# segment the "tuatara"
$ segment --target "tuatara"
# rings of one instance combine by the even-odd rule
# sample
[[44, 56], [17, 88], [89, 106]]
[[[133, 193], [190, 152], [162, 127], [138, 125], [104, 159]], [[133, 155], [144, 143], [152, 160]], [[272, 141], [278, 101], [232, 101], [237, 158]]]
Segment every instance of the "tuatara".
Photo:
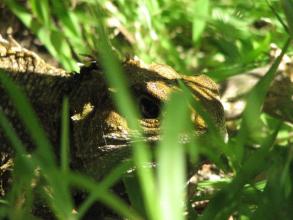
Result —
[[[122, 159], [131, 156], [131, 138], [136, 132], [129, 129], [126, 121], [116, 109], [111, 97], [113, 89], [109, 87], [104, 79], [103, 71], [99, 66], [94, 64], [81, 68], [80, 74], [71, 74], [61, 69], [56, 68], [48, 64], [36, 54], [22, 47], [12, 39], [6, 40], [0, 37], [0, 68], [22, 87], [29, 99], [41, 121], [44, 128], [50, 140], [56, 148], [56, 154], [58, 154], [60, 128], [60, 114], [63, 97], [68, 96], [70, 105], [71, 135], [70, 150], [72, 154], [71, 161], [72, 167], [89, 175], [97, 180], [101, 178]], [[211, 79], [204, 75], [192, 76], [181, 75], [169, 66], [160, 64], [153, 64], [147, 65], [135, 59], [128, 59], [121, 64], [128, 83], [129, 88], [135, 95], [135, 100], [141, 113], [139, 121], [145, 136], [144, 140], [148, 142], [154, 142], [159, 139], [160, 131], [160, 123], [159, 118], [162, 104], [167, 100], [170, 93], [174, 88], [178, 88], [178, 80], [182, 81], [193, 93], [196, 98], [201, 102], [205, 110], [209, 113], [214, 124], [224, 135], [225, 131], [225, 124], [223, 108], [219, 100], [217, 86]], [[33, 149], [32, 141], [18, 118], [15, 110], [4, 91], [0, 85], [0, 108], [11, 121], [17, 133], [29, 150]], [[13, 153], [10, 145], [0, 128], [1, 166], [10, 163]], [[194, 124], [195, 133], [203, 133], [208, 129], [206, 124], [198, 114], [194, 113], [192, 120]], [[1, 180], [6, 170], [1, 170]], [[12, 166], [7, 166], [8, 171]], [[1, 190], [4, 195], [5, 190]]]

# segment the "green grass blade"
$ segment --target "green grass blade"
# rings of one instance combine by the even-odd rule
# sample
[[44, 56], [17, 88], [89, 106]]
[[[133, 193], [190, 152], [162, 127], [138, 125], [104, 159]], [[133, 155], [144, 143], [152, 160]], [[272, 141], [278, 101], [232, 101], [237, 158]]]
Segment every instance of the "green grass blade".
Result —
[[185, 153], [184, 145], [182, 143], [182, 135], [186, 135], [186, 127], [190, 119], [189, 115], [191, 114], [188, 108], [188, 99], [182, 98], [183, 93], [177, 92], [171, 95], [170, 100], [167, 104], [166, 109], [166, 114], [163, 121], [162, 128], [164, 132], [162, 135], [162, 140], [157, 150], [158, 176], [158, 182], [160, 197], [160, 206], [162, 211], [161, 215], [161, 219], [176, 220], [184, 219], [183, 215], [185, 208], [185, 186], [186, 182]]
[[73, 37], [79, 39], [81, 38], [81, 32], [79, 24], [74, 14], [71, 10], [68, 10], [69, 5], [68, 4], [66, 5], [65, 1], [55, 1], [55, 4], [52, 5], [54, 12], [57, 16], [58, 17], [60, 22], [62, 23], [65, 30], [66, 31], [71, 34], [67, 37]]
[[131, 174], [129, 175], [123, 176], [123, 182], [125, 186], [127, 194], [127, 196], [130, 202], [132, 207], [137, 211], [145, 218], [147, 217], [143, 196], [139, 182], [139, 181], [136, 175]]
[[[290, 44], [291, 40], [292, 39], [288, 39], [285, 43], [283, 47], [282, 52], [277, 58], [272, 65], [266, 74], [255, 86], [250, 93], [247, 99], [247, 104], [243, 114], [243, 117], [240, 130], [236, 142], [237, 146], [234, 146], [237, 160], [240, 164], [242, 162], [244, 151], [244, 144], [247, 139], [249, 134], [253, 134], [253, 131], [258, 131], [260, 124], [260, 118], [259, 118], [261, 111], [261, 107], [264, 101], [266, 94], [271, 83], [277, 71], [277, 69], [282, 59]], [[238, 167], [239, 165], [234, 164]]]
[[266, 0], [267, 5], [269, 6], [273, 13], [281, 24], [286, 32], [288, 33], [290, 32], [288, 27], [286, 23], [284, 21], [280, 15], [274, 7], [269, 0]]
[[32, 10], [32, 11], [39, 20], [47, 26], [49, 26], [51, 22], [50, 19], [50, 11], [49, 4], [48, 0], [41, 0], [43, 1], [35, 0], [29, 0]]
[[293, 36], [293, 1], [291, 0], [281, 0], [281, 1], [285, 15], [287, 20], [289, 32], [292, 39]]
[[[36, 34], [41, 42], [45, 45], [49, 52], [61, 62], [65, 69], [73, 71], [73, 70], [78, 71], [77, 65], [72, 56], [70, 46], [64, 37], [61, 30], [59, 30], [51, 20], [47, 24], [42, 22], [42, 19], [38, 20], [33, 18], [29, 12], [23, 5], [18, 2], [14, 0], [5, 0], [5, 3], [9, 8], [25, 25], [28, 28], [35, 34]], [[49, 8], [41, 10], [48, 10], [48, 12], [44, 12], [45, 14], [49, 12]], [[33, 6], [38, 8], [39, 6]], [[42, 14], [43, 12], [37, 12]], [[44, 22], [48, 22], [45, 19]], [[40, 3], [35, 3], [38, 4]], [[44, 15], [39, 15], [42, 16]]]
[[70, 142], [69, 139], [69, 103], [67, 98], [65, 98], [63, 102], [62, 109], [62, 116], [61, 131], [62, 129], [61, 136], [61, 154], [60, 152], [61, 158], [61, 170], [65, 172], [69, 170], [69, 154], [70, 156], [69, 147]]
[[123, 165], [118, 167], [107, 177], [106, 177], [105, 181], [102, 181], [98, 184], [94, 181], [88, 177], [82, 175], [69, 172], [66, 177], [72, 185], [82, 189], [88, 191], [90, 194], [89, 198], [84, 202], [78, 211], [79, 212], [77, 217], [80, 218], [83, 216], [86, 211], [95, 200], [97, 200], [103, 203], [112, 208], [120, 214], [131, 219], [141, 219], [139, 215], [135, 211], [131, 209], [122, 201], [107, 190], [117, 181], [118, 173], [121, 175], [121, 171], [126, 171], [129, 167], [130, 164], [126, 163]]
[[[0, 125], [5, 133], [5, 134], [10, 141], [12, 146], [14, 147], [16, 152], [20, 155], [24, 155], [26, 152], [25, 148], [20, 140], [16, 134], [15, 131], [7, 118], [1, 109], [0, 110]], [[1, 71], [0, 69], [0, 74], [2, 74]]]
[[[97, 187], [93, 187], [94, 190], [91, 190], [90, 195], [82, 204], [79, 208], [78, 213], [78, 218], [82, 218], [82, 217], [93, 203], [100, 198], [100, 194], [106, 191], [114, 185], [121, 178], [122, 174], [123, 174], [133, 166], [133, 162], [131, 161], [125, 161], [112, 170], [109, 175], [107, 175], [98, 185], [98, 189]], [[88, 183], [83, 183], [86, 185], [91, 185], [91, 183], [87, 184]], [[79, 178], [83, 178], [85, 177], [81, 177]]]
[[192, 39], [195, 44], [199, 41], [204, 30], [206, 26], [209, 15], [210, 1], [208, 0], [198, 0], [193, 3], [194, 14], [193, 12], [192, 29]]

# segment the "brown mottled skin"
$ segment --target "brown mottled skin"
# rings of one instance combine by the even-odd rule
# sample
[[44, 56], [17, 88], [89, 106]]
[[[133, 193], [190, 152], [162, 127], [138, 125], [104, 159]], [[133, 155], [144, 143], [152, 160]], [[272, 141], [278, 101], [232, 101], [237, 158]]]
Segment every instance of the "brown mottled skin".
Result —
[[[86, 173], [96, 179], [100, 179], [117, 163], [131, 154], [131, 138], [136, 132], [129, 129], [126, 121], [117, 110], [111, 99], [111, 94], [116, 91], [108, 87], [104, 79], [102, 70], [97, 66], [92, 65], [81, 69], [80, 74], [68, 74], [63, 70], [50, 66], [36, 54], [23, 48], [12, 40], [7, 41], [0, 37], [0, 67], [22, 87], [38, 115], [49, 138], [58, 151], [60, 129], [59, 131], [61, 103], [65, 95], [69, 97], [71, 122], [71, 139], [72, 167]], [[122, 65], [130, 89], [135, 95], [135, 99], [142, 116], [139, 120], [145, 135], [145, 141], [153, 142], [159, 139], [159, 117], [160, 103], [166, 101], [171, 91], [178, 86], [178, 79], [182, 80], [185, 84], [201, 102], [206, 111], [209, 112], [215, 125], [221, 132], [225, 132], [223, 108], [218, 98], [218, 92], [216, 84], [210, 79], [204, 75], [194, 76], [186, 76], [179, 74], [169, 66], [157, 64], [146, 65], [134, 60], [126, 60]], [[0, 85], [0, 107], [12, 122], [18, 134], [29, 149], [32, 147], [31, 140], [17, 117], [16, 113], [7, 96]], [[0, 144], [2, 157], [0, 162], [4, 164], [11, 156], [10, 145], [0, 128]], [[205, 132], [206, 126], [201, 117], [194, 113], [192, 119], [194, 123], [195, 133]]]

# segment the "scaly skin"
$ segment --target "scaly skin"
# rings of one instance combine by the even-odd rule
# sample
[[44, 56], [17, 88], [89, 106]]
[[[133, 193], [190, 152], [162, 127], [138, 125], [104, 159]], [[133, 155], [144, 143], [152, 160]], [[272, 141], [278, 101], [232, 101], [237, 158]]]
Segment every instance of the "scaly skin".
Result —
[[[59, 139], [60, 110], [64, 96], [69, 97], [71, 122], [71, 164], [73, 168], [83, 172], [98, 180], [104, 176], [112, 168], [124, 158], [130, 157], [131, 151], [130, 147], [131, 139], [136, 132], [128, 128], [126, 121], [113, 104], [111, 96], [114, 90], [109, 88], [104, 79], [102, 70], [97, 66], [93, 65], [82, 68], [80, 74], [68, 74], [63, 70], [50, 66], [36, 54], [23, 48], [12, 40], [7, 41], [0, 37], [0, 68], [13, 78], [15, 82], [21, 85], [39, 117], [48, 136], [55, 147], [56, 154], [58, 153]], [[205, 110], [210, 113], [214, 125], [223, 133], [225, 132], [223, 108], [218, 98], [218, 92], [216, 84], [210, 79], [204, 75], [196, 76], [186, 76], [179, 74], [169, 66], [157, 64], [147, 65], [132, 59], [121, 63], [130, 89], [135, 95], [134, 100], [143, 114], [139, 121], [145, 136], [143, 140], [152, 143], [159, 139], [160, 123], [158, 118], [160, 111], [160, 104], [166, 101], [171, 91], [178, 87], [178, 80], [182, 81], [193, 93], [196, 98], [202, 103]], [[7, 96], [0, 85], [0, 107], [12, 122], [20, 138], [27, 146], [29, 150], [33, 149], [31, 140], [17, 117], [16, 113]], [[2, 152], [2, 165], [10, 159], [13, 153], [9, 144], [0, 128], [0, 141]], [[194, 113], [192, 117], [196, 134], [205, 133], [207, 126], [198, 114]]]

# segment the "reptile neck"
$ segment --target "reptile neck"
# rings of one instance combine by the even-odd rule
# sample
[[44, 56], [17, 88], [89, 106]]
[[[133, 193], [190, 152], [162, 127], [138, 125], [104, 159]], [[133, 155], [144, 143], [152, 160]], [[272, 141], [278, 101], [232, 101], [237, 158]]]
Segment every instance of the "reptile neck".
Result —
[[32, 74], [28, 72], [22, 73], [17, 72], [17, 73], [10, 72], [8, 74], [17, 84], [21, 86], [21, 87], [32, 103], [34, 105], [39, 105], [44, 107], [48, 105], [53, 106], [59, 106], [62, 101], [63, 97], [69, 94], [71, 89], [71, 75], [47, 75], [40, 73], [41, 74], [36, 73]]

